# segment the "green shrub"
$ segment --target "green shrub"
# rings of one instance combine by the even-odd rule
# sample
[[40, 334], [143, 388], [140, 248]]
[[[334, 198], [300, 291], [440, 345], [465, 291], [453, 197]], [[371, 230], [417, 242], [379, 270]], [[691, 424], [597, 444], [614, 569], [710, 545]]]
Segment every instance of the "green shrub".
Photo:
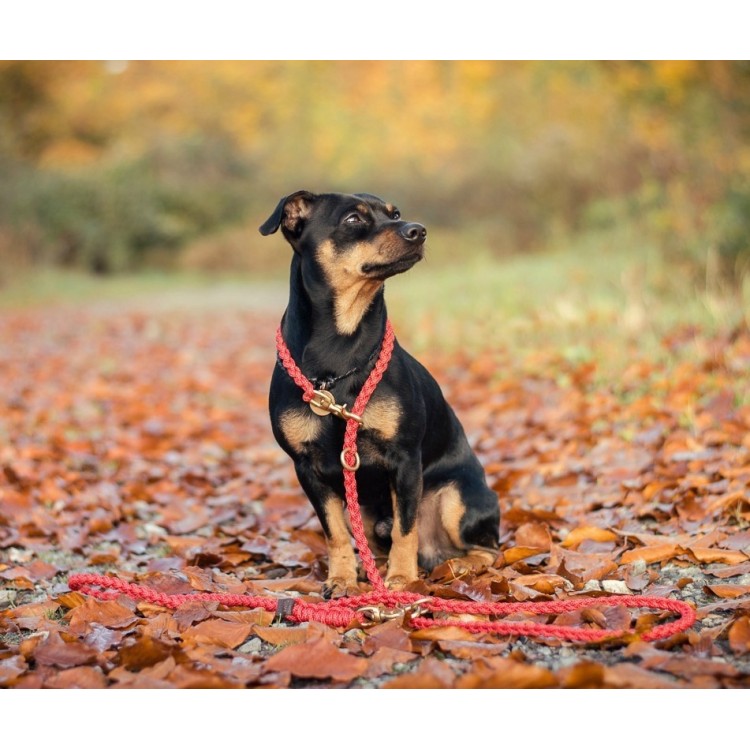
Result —
[[81, 268], [101, 273], [135, 269], [144, 265], [152, 253], [175, 253], [184, 245], [202, 235], [241, 218], [245, 209], [250, 170], [248, 166], [227, 143], [198, 139], [191, 141], [157, 145], [136, 159], [103, 164], [73, 173], [36, 169], [18, 164], [8, 167], [13, 176], [0, 187], [0, 223], [8, 234], [19, 235], [19, 227], [29, 227], [42, 238], [32, 254], [34, 261]]

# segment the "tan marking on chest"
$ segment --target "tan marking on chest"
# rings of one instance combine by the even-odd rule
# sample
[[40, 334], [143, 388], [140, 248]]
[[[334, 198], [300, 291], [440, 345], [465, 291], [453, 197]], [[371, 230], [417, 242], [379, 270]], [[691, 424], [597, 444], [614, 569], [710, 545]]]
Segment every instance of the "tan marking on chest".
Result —
[[321, 244], [317, 253], [318, 260], [333, 291], [334, 305], [334, 320], [337, 331], [342, 334], [347, 335], [354, 333], [377, 293], [383, 285], [382, 281], [364, 277], [360, 270], [363, 264], [374, 261], [378, 256], [378, 247], [368, 243], [359, 243], [340, 256], [336, 254], [332, 243], [328, 241]]
[[294, 450], [302, 453], [306, 444], [317, 439], [322, 429], [321, 418], [313, 413], [306, 407], [302, 409], [298, 408], [285, 411], [280, 418], [280, 429]]
[[370, 402], [365, 409], [363, 416], [363, 428], [378, 431], [383, 438], [390, 440], [394, 438], [398, 431], [402, 413], [400, 405], [397, 399], [393, 397], [384, 397]]

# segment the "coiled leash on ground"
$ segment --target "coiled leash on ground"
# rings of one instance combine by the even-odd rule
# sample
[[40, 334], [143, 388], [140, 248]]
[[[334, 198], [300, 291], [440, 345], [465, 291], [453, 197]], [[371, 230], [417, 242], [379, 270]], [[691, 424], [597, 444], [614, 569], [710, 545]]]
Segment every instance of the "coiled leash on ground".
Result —
[[317, 621], [334, 627], [363, 626], [400, 616], [414, 628], [455, 626], [473, 633], [532, 636], [574, 641], [591, 642], [621, 636], [631, 631], [620, 629], [592, 629], [516, 620], [469, 620], [447, 617], [434, 619], [427, 614], [470, 615], [501, 617], [518, 613], [534, 615], [552, 615], [595, 607], [618, 605], [635, 608], [659, 609], [679, 614], [679, 619], [658, 625], [640, 636], [647, 642], [670, 637], [691, 627], [697, 617], [690, 603], [667, 598], [623, 595], [538, 602], [482, 602], [449, 600], [405, 591], [393, 592], [387, 589], [367, 543], [360, 511], [355, 473], [361, 463], [357, 450], [357, 435], [365, 408], [387, 368], [392, 354], [395, 338], [391, 322], [387, 321], [379, 357], [350, 411], [344, 406], [338, 405], [328, 391], [315, 389], [293, 360], [279, 328], [276, 335], [277, 350], [281, 361], [290, 376], [303, 391], [302, 398], [318, 414], [334, 414], [347, 421], [341, 460], [344, 473], [345, 496], [353, 535], [372, 591], [365, 594], [318, 602], [305, 601], [299, 597], [285, 598], [203, 592], [172, 595], [164, 594], [146, 586], [128, 583], [115, 577], [92, 574], [73, 574], [68, 582], [71, 589], [105, 600], [124, 594], [132, 598], [172, 608], [191, 601], [217, 602], [226, 606], [261, 608], [294, 623]]

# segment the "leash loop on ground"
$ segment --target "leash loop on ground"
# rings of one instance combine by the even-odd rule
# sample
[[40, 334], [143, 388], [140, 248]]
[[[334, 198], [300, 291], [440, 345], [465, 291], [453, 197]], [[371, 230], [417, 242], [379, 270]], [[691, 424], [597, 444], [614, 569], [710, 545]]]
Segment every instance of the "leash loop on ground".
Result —
[[388, 367], [396, 339], [390, 321], [386, 321], [385, 333], [378, 359], [353, 405], [353, 413], [336, 404], [333, 398], [319, 399], [313, 386], [295, 363], [284, 341], [280, 327], [275, 335], [279, 358], [291, 378], [303, 390], [302, 399], [310, 404], [317, 397], [324, 414], [333, 413], [347, 420], [343, 449], [341, 453], [346, 502], [353, 536], [368, 579], [374, 589], [370, 593], [326, 601], [311, 601], [302, 597], [255, 596], [205, 592], [169, 595], [141, 585], [128, 583], [118, 578], [93, 574], [73, 574], [68, 582], [71, 589], [105, 600], [113, 599], [121, 595], [171, 608], [193, 601], [214, 601], [226, 606], [261, 608], [291, 622], [318, 621], [333, 627], [366, 626], [403, 616], [404, 623], [419, 629], [440, 626], [456, 626], [469, 632], [529, 636], [583, 642], [593, 642], [622, 636], [634, 631], [584, 628], [527, 620], [500, 620], [496, 618], [518, 615], [552, 616], [593, 607], [614, 606], [657, 609], [679, 615], [678, 619], [662, 623], [639, 635], [645, 642], [665, 639], [690, 628], [696, 620], [695, 609], [688, 602], [660, 597], [621, 595], [595, 598], [581, 597], [539, 602], [484, 602], [452, 600], [405, 591], [393, 592], [388, 590], [378, 570], [367, 541], [359, 506], [355, 473], [361, 464], [357, 448], [357, 434], [366, 406]]

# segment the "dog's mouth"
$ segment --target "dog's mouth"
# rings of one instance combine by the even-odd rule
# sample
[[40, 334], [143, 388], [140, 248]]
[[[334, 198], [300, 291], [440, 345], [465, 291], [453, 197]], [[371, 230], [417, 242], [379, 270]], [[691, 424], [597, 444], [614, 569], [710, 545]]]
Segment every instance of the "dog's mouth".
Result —
[[424, 257], [424, 250], [421, 246], [419, 249], [403, 256], [393, 261], [382, 263], [366, 263], [361, 266], [361, 272], [368, 277], [376, 279], [384, 279], [397, 274], [407, 271]]

